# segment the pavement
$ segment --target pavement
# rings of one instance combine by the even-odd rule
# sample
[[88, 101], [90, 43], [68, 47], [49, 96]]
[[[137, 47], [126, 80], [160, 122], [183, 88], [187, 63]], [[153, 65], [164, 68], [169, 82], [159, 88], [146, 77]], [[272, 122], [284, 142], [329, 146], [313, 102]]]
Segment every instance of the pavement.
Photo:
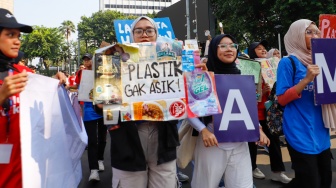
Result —
[[[89, 170], [87, 158], [87, 152], [85, 151], [82, 157], [82, 165], [83, 175], [82, 180], [77, 188], [112, 188], [112, 175], [110, 159], [110, 139], [108, 133], [107, 138], [107, 143], [105, 151], [105, 158], [104, 162], [105, 166], [105, 171], [100, 173], [100, 182], [89, 182], [88, 180], [90, 172]], [[257, 188], [279, 188], [284, 184], [276, 182], [271, 180], [272, 174], [270, 167], [269, 157], [267, 152], [263, 148], [259, 148], [258, 150], [257, 163], [258, 167], [266, 176], [266, 178], [261, 180], [254, 178], [254, 183]], [[291, 163], [287, 148], [288, 147], [281, 147], [283, 159], [286, 169], [286, 173], [289, 177], [294, 178], [294, 172], [291, 168]], [[184, 169], [181, 169], [182, 172], [190, 177], [190, 181], [183, 183], [182, 188], [191, 188], [190, 184], [192, 176], [192, 168], [190, 164]], [[331, 136], [332, 149], [331, 150], [334, 156], [336, 157], [336, 137], [335, 133], [332, 133]], [[333, 159], [332, 164], [333, 178], [332, 187], [336, 187], [336, 161]]]

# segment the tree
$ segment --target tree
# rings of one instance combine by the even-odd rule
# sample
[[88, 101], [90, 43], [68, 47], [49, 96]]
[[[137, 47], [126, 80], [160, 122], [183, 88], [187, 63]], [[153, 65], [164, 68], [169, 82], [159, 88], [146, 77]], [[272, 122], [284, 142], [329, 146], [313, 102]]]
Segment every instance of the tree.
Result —
[[66, 60], [66, 56], [64, 50], [66, 48], [64, 35], [62, 34], [58, 28], [47, 28], [43, 26], [34, 26], [33, 32], [29, 34], [24, 34], [22, 37], [22, 43], [21, 50], [25, 52], [25, 55], [27, 59], [31, 60], [35, 58], [40, 58], [40, 60], [46, 70], [48, 77], [49, 75], [49, 66]]
[[127, 16], [120, 12], [109, 10], [101, 11], [93, 13], [91, 17], [82, 16], [81, 21], [77, 26], [80, 40], [85, 42], [86, 48], [86, 52], [92, 52], [97, 49], [102, 41], [106, 41], [110, 43], [114, 43], [117, 42], [113, 20], [118, 19], [118, 20], [129, 19], [135, 19], [137, 16]]
[[[76, 28], [72, 21], [68, 20], [62, 22], [60, 27], [59, 28], [61, 32], [65, 35], [67, 41], [68, 61], [68, 65], [70, 62], [71, 56], [69, 38], [73, 32], [74, 33], [76, 30]], [[63, 68], [64, 68], [63, 64], [62, 67]]]
[[286, 33], [291, 23], [299, 19], [305, 18], [314, 21], [318, 24], [318, 18], [319, 14], [328, 13], [334, 13], [336, 9], [335, 3], [331, 0], [319, 1], [291, 0], [287, 1], [283, 0], [261, 0], [257, 1], [249, 0], [211, 0], [212, 9], [217, 19], [223, 22], [225, 33], [229, 33], [235, 36], [238, 40], [240, 39], [241, 46], [248, 46], [250, 42], [266, 39], [269, 43], [269, 47], [278, 47], [277, 32], [274, 26], [281, 25], [283, 29], [279, 31], [282, 37]]

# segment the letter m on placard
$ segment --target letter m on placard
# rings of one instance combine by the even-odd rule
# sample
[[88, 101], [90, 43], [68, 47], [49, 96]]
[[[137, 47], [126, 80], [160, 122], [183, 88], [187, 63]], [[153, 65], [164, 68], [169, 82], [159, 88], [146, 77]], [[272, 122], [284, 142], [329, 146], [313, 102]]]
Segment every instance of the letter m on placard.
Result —
[[[230, 91], [229, 89], [228, 97], [223, 110], [221, 123], [219, 129], [221, 131], [228, 130], [228, 128], [230, 121], [244, 121], [245, 127], [246, 125], [247, 130], [254, 130], [255, 128], [251, 117], [248, 111], [247, 107], [245, 103], [242, 95], [239, 89], [231, 89]], [[232, 113], [232, 112], [235, 100], [239, 109], [239, 113]]]
[[316, 64], [319, 65], [320, 69], [320, 74], [316, 77], [317, 87], [317, 93], [324, 93], [323, 75], [325, 75], [326, 80], [330, 89], [330, 92], [336, 92], [336, 67], [334, 72], [334, 78], [332, 78], [327, 62], [323, 53], [315, 53]]

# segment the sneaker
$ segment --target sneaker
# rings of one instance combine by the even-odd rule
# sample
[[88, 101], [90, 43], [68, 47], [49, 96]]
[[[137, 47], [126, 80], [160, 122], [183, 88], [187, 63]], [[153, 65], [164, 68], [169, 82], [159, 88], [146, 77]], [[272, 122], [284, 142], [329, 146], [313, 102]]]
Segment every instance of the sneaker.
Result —
[[261, 172], [259, 168], [257, 168], [253, 170], [253, 177], [259, 179], [264, 179], [265, 177], [265, 175]]
[[178, 171], [177, 176], [180, 182], [184, 182], [189, 180], [189, 177], [181, 172], [179, 172]]
[[89, 181], [100, 181], [99, 174], [97, 169], [93, 169], [92, 171], [91, 169], [91, 173], [89, 177]]
[[285, 184], [289, 183], [289, 182], [293, 179], [286, 176], [284, 172], [280, 172], [282, 173], [273, 173], [273, 177], [272, 180], [275, 181], [281, 182]]
[[98, 160], [99, 171], [104, 171], [104, 164], [102, 160]]

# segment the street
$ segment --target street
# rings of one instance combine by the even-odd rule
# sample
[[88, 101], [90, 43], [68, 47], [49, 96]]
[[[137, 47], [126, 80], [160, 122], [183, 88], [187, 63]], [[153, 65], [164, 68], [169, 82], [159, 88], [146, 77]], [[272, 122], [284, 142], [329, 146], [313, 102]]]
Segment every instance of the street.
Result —
[[[100, 173], [100, 182], [89, 182], [88, 179], [90, 172], [88, 167], [87, 156], [86, 150], [84, 153], [82, 159], [82, 165], [83, 175], [82, 180], [78, 188], [111, 188], [112, 182], [112, 178], [110, 160], [110, 139], [108, 134], [107, 137], [107, 143], [105, 151], [105, 161], [104, 159], [105, 167], [105, 171]], [[281, 188], [282, 184], [271, 180], [271, 176], [272, 172], [271, 173], [269, 162], [269, 158], [267, 152], [263, 149], [259, 147], [258, 152], [257, 161], [258, 167], [266, 176], [266, 178], [262, 180], [256, 179], [254, 177], [254, 183], [257, 188]], [[288, 151], [286, 147], [282, 147], [283, 160], [285, 164], [286, 170], [286, 174], [290, 177], [294, 177], [294, 172], [291, 168], [291, 164], [289, 154], [288, 156]], [[192, 176], [192, 169], [190, 163], [185, 169], [180, 170], [191, 178], [188, 182], [183, 183], [183, 188], [191, 188], [190, 183]], [[336, 187], [336, 162], [334, 159], [332, 162], [333, 182], [331, 187]], [[331, 136], [332, 150], [333, 156], [336, 156], [336, 136], [334, 132]]]

